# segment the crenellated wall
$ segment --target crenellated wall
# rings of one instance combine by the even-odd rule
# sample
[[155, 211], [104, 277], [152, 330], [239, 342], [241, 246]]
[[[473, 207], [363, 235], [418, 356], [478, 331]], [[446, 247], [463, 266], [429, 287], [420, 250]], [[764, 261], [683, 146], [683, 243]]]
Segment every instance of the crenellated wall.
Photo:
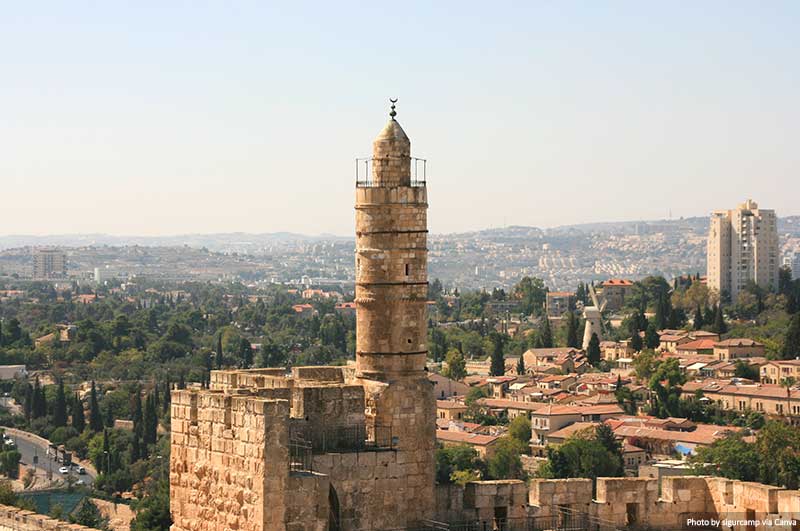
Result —
[[0, 531], [80, 531], [94, 529], [88, 527], [76, 524], [72, 524], [30, 511], [11, 506], [0, 505]]
[[[561, 480], [533, 479], [530, 484], [529, 499], [532, 514], [539, 516], [552, 516], [562, 507], [585, 513], [618, 526], [635, 525], [664, 530], [697, 529], [697, 526], [687, 525], [689, 519], [711, 518], [737, 520], [750, 519], [775, 521], [781, 517], [800, 516], [800, 491], [789, 491], [782, 488], [715, 477], [695, 476], [674, 476], [662, 478], [662, 494], [658, 496], [658, 480], [647, 478], [597, 478], [596, 497], [592, 498], [591, 479], [565, 479]], [[748, 526], [720, 527], [732, 531], [745, 531]], [[772, 526], [771, 529], [793, 529], [789, 527]]]

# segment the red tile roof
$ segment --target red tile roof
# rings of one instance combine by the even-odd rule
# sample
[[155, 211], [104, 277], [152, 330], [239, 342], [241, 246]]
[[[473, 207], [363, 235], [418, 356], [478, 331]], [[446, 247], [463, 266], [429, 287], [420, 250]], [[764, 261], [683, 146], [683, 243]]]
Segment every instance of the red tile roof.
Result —
[[455, 431], [436, 429], [436, 439], [441, 441], [467, 444], [474, 445], [485, 446], [493, 443], [500, 437], [498, 436], [484, 435], [466, 432]]
[[602, 286], [632, 286], [634, 281], [622, 279], [610, 279], [603, 282]]

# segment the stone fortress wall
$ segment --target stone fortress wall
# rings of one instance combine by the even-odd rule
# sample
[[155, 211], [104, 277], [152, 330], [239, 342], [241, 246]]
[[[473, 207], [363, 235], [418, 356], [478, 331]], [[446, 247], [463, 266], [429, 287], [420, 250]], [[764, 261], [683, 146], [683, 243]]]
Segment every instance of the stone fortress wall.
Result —
[[30, 511], [10, 506], [0, 505], [0, 531], [74, 531], [89, 530], [90, 528], [76, 524], [72, 524]]
[[[744, 482], [718, 477], [692, 476], [671, 476], [662, 479], [661, 496], [657, 479], [643, 478], [597, 478], [596, 496], [592, 495], [592, 479], [531, 480], [528, 501], [531, 513], [540, 516], [556, 515], [559, 511], [566, 510], [587, 514], [621, 527], [628, 525], [644, 528], [664, 530], [698, 529], [702, 527], [695, 523], [689, 524], [689, 520], [720, 519], [783, 522], [791, 518], [800, 519], [800, 491], [784, 489], [763, 484]], [[767, 527], [763, 525], [751, 528], [745, 524], [719, 528], [735, 531], [742, 531]], [[800, 526], [782, 525], [770, 528], [796, 531]]]
[[[365, 385], [348, 381], [354, 370], [340, 367], [297, 367], [289, 377], [272, 370], [213, 371], [209, 390], [193, 389], [174, 391], [172, 404], [171, 503], [175, 530], [208, 531], [222, 529], [262, 530], [327, 530], [330, 519], [340, 530], [386, 529], [433, 514], [433, 492], [424, 487], [433, 467], [427, 453], [419, 457], [412, 444], [400, 449], [395, 436], [375, 447], [358, 444], [359, 436], [374, 440], [365, 423]], [[315, 450], [298, 470], [291, 470], [290, 439], [293, 432], [302, 433]], [[338, 451], [315, 451], [324, 446]], [[411, 410], [419, 406], [412, 400]]]

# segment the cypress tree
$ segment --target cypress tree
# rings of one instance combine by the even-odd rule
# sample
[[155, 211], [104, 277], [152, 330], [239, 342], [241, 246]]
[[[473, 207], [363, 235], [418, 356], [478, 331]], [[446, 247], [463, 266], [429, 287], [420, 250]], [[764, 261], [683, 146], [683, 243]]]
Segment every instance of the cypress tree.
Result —
[[587, 349], [587, 358], [590, 364], [596, 366], [600, 361], [601, 357], [600, 344], [599, 339], [596, 333], [592, 333]]
[[241, 338], [240, 343], [240, 357], [243, 368], [248, 368], [252, 366], [253, 362], [253, 354], [251, 346], [249, 341], [245, 338]]
[[111, 471], [111, 454], [110, 443], [108, 433], [108, 429], [102, 429], [103, 433], [103, 452], [102, 459], [101, 468], [107, 476]]
[[643, 347], [643, 341], [638, 331], [632, 335], [630, 344], [634, 352], [640, 352]]
[[656, 304], [656, 310], [654, 318], [654, 323], [658, 330], [662, 330], [666, 328], [668, 318], [668, 314], [665, 314], [665, 298], [663, 293], [659, 293], [659, 298]]
[[727, 333], [727, 326], [725, 322], [723, 313], [721, 305], [718, 304], [716, 308], [713, 327], [713, 331], [721, 335]]
[[546, 315], [542, 319], [542, 323], [540, 327], [539, 333], [541, 345], [542, 348], [553, 348], [553, 340], [552, 331], [550, 327], [549, 320]]
[[516, 369], [517, 375], [525, 375], [526, 373], [526, 369], [524, 360], [524, 356], [521, 354], [519, 359], [517, 363]]
[[704, 326], [709, 326], [714, 323], [715, 315], [715, 311], [713, 306], [707, 306], [705, 309], [703, 319]]
[[572, 348], [580, 348], [580, 343], [578, 331], [578, 321], [577, 317], [574, 312], [570, 311], [567, 315], [567, 325], [566, 342], [566, 346]]
[[142, 423], [143, 413], [141, 397], [141, 391], [137, 388], [133, 395], [132, 400], [131, 413], [134, 430]]
[[493, 376], [501, 376], [505, 374], [505, 362], [503, 354], [503, 340], [499, 333], [493, 331], [489, 337], [492, 343], [490, 374]]
[[28, 382], [25, 387], [25, 395], [23, 401], [23, 405], [24, 417], [28, 423], [32, 419], [34, 396], [34, 391], [33, 386]]
[[79, 433], [83, 432], [85, 428], [85, 417], [83, 405], [76, 392], [72, 404], [72, 425], [75, 430]]
[[143, 415], [143, 441], [145, 445], [155, 444], [157, 437], [157, 431], [158, 421], [155, 400], [151, 394], [146, 397]]
[[63, 380], [59, 379], [57, 386], [57, 389], [54, 407], [53, 420], [54, 427], [63, 427], [67, 425], [67, 406]]
[[222, 331], [218, 332], [217, 341], [216, 362], [216, 366], [217, 370], [222, 369], [223, 360]]
[[142, 458], [141, 451], [141, 423], [134, 425], [132, 441], [130, 455], [130, 465], [138, 461]]
[[103, 425], [101, 413], [97, 397], [96, 385], [94, 381], [92, 381], [90, 394], [89, 415], [89, 426], [90, 430], [96, 433], [103, 430]]
[[695, 309], [693, 320], [693, 326], [694, 330], [699, 330], [705, 325], [703, 318], [702, 312], [699, 304]]
[[115, 420], [113, 411], [110, 401], [105, 409], [104, 426], [108, 428], [114, 428], [115, 424]]
[[650, 323], [645, 333], [645, 343], [646, 347], [651, 349], [655, 349], [659, 346], [660, 342], [659, 336], [657, 332], [655, 323]]
[[[162, 413], [164, 415], [168, 414], [171, 402], [171, 384], [169, 376], [167, 375], [165, 384], [164, 397], [162, 405], [163, 409]], [[203, 378], [207, 377], [203, 374]]]

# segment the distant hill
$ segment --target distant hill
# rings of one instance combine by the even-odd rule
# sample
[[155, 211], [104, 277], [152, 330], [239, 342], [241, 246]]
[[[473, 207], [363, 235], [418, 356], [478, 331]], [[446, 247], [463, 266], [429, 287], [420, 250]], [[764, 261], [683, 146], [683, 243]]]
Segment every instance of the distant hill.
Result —
[[[254, 233], [236, 232], [232, 233], [192, 234], [161, 236], [122, 236], [103, 234], [68, 234], [39, 236], [33, 235], [14, 235], [0, 236], [0, 249], [34, 246], [82, 247], [91, 246], [133, 246], [164, 247], [187, 246], [215, 250], [241, 247], [246, 248], [265, 247], [289, 243], [312, 242], [353, 241], [353, 236], [339, 236], [330, 234], [310, 235], [288, 232]], [[690, 217], [671, 220], [650, 220], [589, 223], [559, 226], [546, 229], [527, 226], [512, 226], [454, 233], [433, 235], [434, 237], [455, 236], [461, 239], [476, 237], [498, 241], [539, 239], [544, 237], [597, 234], [627, 234], [687, 231], [703, 234], [708, 228], [708, 217]], [[787, 216], [778, 219], [778, 229], [781, 234], [787, 233], [800, 238], [800, 216]]]

